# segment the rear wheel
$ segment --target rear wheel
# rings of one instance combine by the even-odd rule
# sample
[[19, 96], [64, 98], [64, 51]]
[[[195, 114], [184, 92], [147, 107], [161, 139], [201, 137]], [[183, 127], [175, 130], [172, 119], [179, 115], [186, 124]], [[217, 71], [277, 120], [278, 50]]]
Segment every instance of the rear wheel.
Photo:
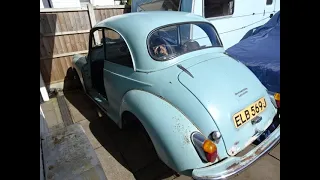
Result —
[[82, 85], [79, 77], [76, 70], [74, 68], [70, 67], [71, 68], [68, 68], [64, 81], [63, 86], [63, 91], [71, 91], [75, 90], [82, 89]]
[[127, 111], [123, 113], [122, 120], [123, 124], [122, 129], [122, 131], [128, 131], [133, 132], [139, 134], [141, 134], [144, 139], [146, 140], [148, 147], [150, 147], [154, 148], [150, 137], [149, 136], [147, 132], [140, 121], [136, 116], [131, 113]]
[[[128, 136], [127, 140], [135, 140], [133, 144], [136, 146], [134, 149], [139, 151], [139, 155], [135, 154], [136, 155], [136, 159], [141, 159], [138, 161], [144, 161], [143, 159], [154, 157], [145, 167], [149, 164], [156, 162], [162, 164], [158, 170], [158, 172], [153, 172], [160, 175], [155, 179], [164, 179], [170, 177], [173, 175], [177, 176], [181, 176], [180, 175], [161, 161], [157, 154], [152, 141], [146, 130], [138, 118], [133, 114], [127, 111], [122, 115], [122, 123], [123, 121], [122, 131], [130, 136], [130, 139]], [[133, 136], [137, 136], [140, 140], [133, 138]]]

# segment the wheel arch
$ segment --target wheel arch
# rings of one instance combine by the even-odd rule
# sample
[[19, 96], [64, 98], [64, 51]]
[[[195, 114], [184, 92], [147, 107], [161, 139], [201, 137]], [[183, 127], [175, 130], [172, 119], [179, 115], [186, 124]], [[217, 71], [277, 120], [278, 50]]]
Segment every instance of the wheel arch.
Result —
[[[137, 89], [128, 91], [124, 96], [121, 104], [120, 111], [121, 123], [120, 127], [123, 128], [123, 124], [125, 124], [124, 118], [132, 116], [135, 116], [143, 126], [150, 138], [160, 159], [171, 168], [178, 172], [182, 172], [184, 171], [202, 167], [209, 164], [202, 162], [191, 141], [190, 136], [195, 131], [200, 132], [184, 114], [167, 101], [156, 95], [146, 91]], [[165, 111], [165, 113], [159, 114]]]

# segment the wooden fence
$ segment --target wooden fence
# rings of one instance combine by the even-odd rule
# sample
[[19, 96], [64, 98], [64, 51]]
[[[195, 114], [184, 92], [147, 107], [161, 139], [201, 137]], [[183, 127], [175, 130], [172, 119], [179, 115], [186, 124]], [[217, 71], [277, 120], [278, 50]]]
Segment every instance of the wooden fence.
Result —
[[131, 9], [123, 5], [111, 6], [101, 6], [93, 7], [90, 3], [87, 7], [75, 8], [64, 8], [60, 9], [54, 8], [50, 8], [40, 9], [40, 71], [43, 77], [44, 82], [47, 85], [64, 81], [68, 69], [71, 65], [72, 56], [75, 54], [84, 54], [88, 52], [89, 34], [90, 29], [98, 22], [107, 18], [113, 16], [129, 12]]

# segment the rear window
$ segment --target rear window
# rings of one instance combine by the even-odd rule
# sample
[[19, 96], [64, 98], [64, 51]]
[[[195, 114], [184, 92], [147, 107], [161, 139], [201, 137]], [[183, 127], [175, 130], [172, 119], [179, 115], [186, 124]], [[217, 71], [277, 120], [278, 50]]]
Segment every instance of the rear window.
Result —
[[152, 58], [158, 61], [166, 61], [179, 56], [190, 52], [199, 50], [207, 48], [218, 47], [222, 47], [222, 44], [218, 35], [215, 29], [210, 23], [192, 23], [176, 24], [163, 27], [154, 30], [149, 34], [147, 42], [148, 46], [148, 51]]

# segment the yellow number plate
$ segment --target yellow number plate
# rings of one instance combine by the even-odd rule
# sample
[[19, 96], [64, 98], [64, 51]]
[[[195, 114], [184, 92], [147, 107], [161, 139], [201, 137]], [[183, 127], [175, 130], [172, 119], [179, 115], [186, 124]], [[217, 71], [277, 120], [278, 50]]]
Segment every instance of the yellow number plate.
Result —
[[247, 107], [234, 115], [233, 117], [234, 123], [236, 128], [238, 128], [245, 124], [245, 123], [250, 121], [266, 109], [267, 106], [265, 98], [262, 98]]

